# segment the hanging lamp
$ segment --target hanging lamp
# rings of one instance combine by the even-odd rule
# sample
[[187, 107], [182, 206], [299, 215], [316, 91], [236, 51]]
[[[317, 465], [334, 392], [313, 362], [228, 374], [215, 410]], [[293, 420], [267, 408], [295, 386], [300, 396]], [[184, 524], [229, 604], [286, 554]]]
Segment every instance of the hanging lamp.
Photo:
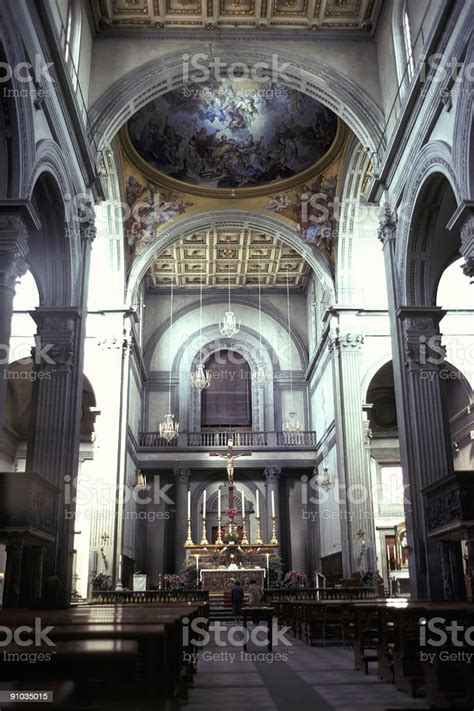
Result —
[[259, 261], [258, 266], [258, 302], [259, 324], [259, 364], [257, 369], [252, 378], [255, 383], [258, 387], [262, 388], [273, 379], [272, 373], [268, 373], [264, 368], [260, 360], [263, 351], [262, 338], [262, 323], [261, 300], [261, 264]]
[[173, 346], [173, 314], [174, 276], [172, 276], [170, 295], [170, 326], [169, 349], [169, 383], [168, 412], [164, 415], [164, 419], [159, 424], [159, 431], [160, 437], [164, 438], [168, 443], [178, 436], [179, 428], [179, 422], [175, 421], [174, 416], [171, 412], [171, 382]]
[[200, 338], [199, 361], [191, 375], [191, 383], [192, 387], [199, 390], [203, 390], [209, 387], [211, 383], [211, 373], [205, 369], [205, 366], [202, 359], [202, 352], [201, 348], [202, 340], [202, 328], [203, 290], [204, 268], [203, 260], [201, 258], [201, 263], [200, 270], [201, 274], [200, 283], [200, 298], [199, 321], [200, 325], [199, 329], [200, 333]]
[[229, 260], [228, 275], [228, 309], [224, 315], [223, 321], [219, 323], [219, 329], [222, 336], [229, 338], [238, 333], [240, 329], [241, 322], [240, 320], [237, 326], [236, 318], [231, 308], [230, 284], [231, 274], [231, 264]]

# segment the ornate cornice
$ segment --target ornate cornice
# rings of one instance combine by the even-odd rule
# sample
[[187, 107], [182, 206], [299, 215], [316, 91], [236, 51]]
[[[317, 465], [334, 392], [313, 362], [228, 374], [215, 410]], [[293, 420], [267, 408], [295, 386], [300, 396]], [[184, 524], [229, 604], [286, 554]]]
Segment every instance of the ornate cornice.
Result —
[[399, 307], [396, 312], [403, 325], [403, 338], [405, 357], [405, 365], [408, 371], [437, 371], [440, 364], [445, 362], [445, 350], [441, 343], [441, 335], [439, 329], [439, 323], [447, 312], [439, 307]]
[[330, 352], [342, 352], [340, 351], [353, 352], [360, 351], [364, 343], [364, 336], [361, 334], [344, 333], [344, 334], [337, 333], [336, 335], [330, 335], [328, 342]]
[[35, 338], [36, 345], [31, 349], [35, 368], [46, 372], [65, 371], [69, 372], [72, 368], [73, 364], [75, 349], [76, 325], [81, 315], [80, 310], [75, 308], [41, 307], [29, 312], [37, 325], [37, 334]]

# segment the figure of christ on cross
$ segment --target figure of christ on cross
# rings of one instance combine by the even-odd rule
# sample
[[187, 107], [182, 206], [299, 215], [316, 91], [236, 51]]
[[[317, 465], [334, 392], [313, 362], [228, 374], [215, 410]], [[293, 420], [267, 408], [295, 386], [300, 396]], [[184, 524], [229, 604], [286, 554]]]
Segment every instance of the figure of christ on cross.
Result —
[[218, 452], [210, 452], [208, 456], [217, 456], [226, 460], [229, 493], [228, 494], [228, 507], [233, 509], [233, 486], [234, 464], [234, 459], [243, 456], [252, 456], [251, 451], [246, 451], [234, 453], [233, 448], [233, 440], [228, 440], [228, 449], [225, 454]]

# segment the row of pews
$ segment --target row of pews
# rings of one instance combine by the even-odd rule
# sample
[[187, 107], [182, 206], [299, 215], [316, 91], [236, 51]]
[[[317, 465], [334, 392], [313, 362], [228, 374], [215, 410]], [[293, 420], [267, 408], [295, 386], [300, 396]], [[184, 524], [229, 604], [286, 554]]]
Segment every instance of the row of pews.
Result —
[[[293, 635], [311, 645], [319, 644], [323, 647], [332, 644], [353, 648], [355, 669], [368, 674], [370, 664], [376, 665], [378, 676], [413, 697], [426, 697], [427, 705], [434, 708], [450, 708], [459, 703], [474, 706], [474, 604], [467, 602], [443, 602], [411, 601], [403, 599], [348, 599], [341, 595], [341, 599], [312, 600], [274, 599], [273, 604], [279, 625], [289, 627]], [[452, 637], [449, 628], [452, 624], [460, 630]], [[464, 640], [464, 631], [471, 627], [473, 633]], [[437, 631], [430, 627], [434, 620]]]
[[[172, 709], [187, 700], [187, 690], [195, 673], [192, 619], [203, 618], [200, 629], [205, 628], [209, 613], [209, 603], [204, 600], [182, 602], [81, 605], [61, 610], [11, 609], [0, 612], [1, 641], [8, 640], [8, 645], [0, 647], [0, 706], [1, 710], [18, 708], [17, 702], [5, 700], [5, 693], [52, 692], [53, 699], [46, 707], [50, 709], [75, 709], [82, 708], [105, 709]], [[37, 708], [38, 698], [21, 697], [21, 709]]]

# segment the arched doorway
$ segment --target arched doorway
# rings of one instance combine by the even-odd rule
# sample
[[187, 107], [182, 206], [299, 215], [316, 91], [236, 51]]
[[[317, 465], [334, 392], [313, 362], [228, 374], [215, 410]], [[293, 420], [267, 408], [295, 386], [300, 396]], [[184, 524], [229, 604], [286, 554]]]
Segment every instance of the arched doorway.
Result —
[[201, 425], [203, 429], [219, 429], [236, 428], [252, 429], [251, 384], [251, 373], [249, 364], [241, 354], [231, 349], [222, 349], [211, 355], [205, 365], [211, 376], [211, 383], [209, 388], [203, 392], [201, 402]]

